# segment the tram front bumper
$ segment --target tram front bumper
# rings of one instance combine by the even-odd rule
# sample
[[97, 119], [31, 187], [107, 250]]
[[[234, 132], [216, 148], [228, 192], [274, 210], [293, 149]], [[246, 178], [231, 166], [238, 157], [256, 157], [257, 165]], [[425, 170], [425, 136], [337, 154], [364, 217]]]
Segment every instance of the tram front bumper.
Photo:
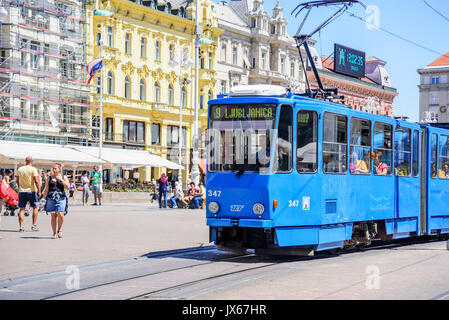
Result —
[[233, 226], [237, 227], [258, 228], [269, 229], [274, 227], [274, 220], [252, 219], [240, 219], [220, 218], [207, 218], [207, 225], [211, 227], [233, 227]]

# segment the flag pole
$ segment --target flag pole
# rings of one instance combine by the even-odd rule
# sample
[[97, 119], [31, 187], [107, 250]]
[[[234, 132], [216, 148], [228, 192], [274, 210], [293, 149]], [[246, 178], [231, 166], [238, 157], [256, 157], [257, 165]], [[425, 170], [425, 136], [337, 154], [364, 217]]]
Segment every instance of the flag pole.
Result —
[[[99, 144], [99, 158], [101, 161], [102, 157], [103, 137], [103, 111], [104, 113], [103, 106], [103, 65], [100, 69], [100, 113]], [[100, 43], [100, 57], [104, 58], [103, 57], [103, 41], [101, 38]], [[102, 179], [100, 180], [101, 186], [100, 184], [100, 188], [102, 188], [103, 174], [103, 168], [101, 163], [99, 172], [100, 171]]]

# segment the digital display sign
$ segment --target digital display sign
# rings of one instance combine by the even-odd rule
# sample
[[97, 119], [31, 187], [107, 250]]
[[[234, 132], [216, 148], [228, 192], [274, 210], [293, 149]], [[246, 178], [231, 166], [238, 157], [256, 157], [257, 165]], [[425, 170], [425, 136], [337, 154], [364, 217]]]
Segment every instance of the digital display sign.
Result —
[[211, 108], [211, 116], [212, 120], [217, 121], [232, 121], [255, 120], [274, 120], [276, 116], [276, 105], [212, 105]]
[[361, 78], [365, 77], [365, 52], [363, 52], [350, 48], [338, 44], [334, 44], [334, 71], [340, 73], [355, 77]]

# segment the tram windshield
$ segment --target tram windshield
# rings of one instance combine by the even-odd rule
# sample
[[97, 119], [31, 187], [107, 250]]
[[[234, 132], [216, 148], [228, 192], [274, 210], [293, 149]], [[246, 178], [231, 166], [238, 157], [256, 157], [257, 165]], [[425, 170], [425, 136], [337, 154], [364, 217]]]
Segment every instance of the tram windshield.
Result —
[[208, 134], [209, 144], [208, 159], [209, 171], [214, 172], [268, 172], [270, 165], [270, 153], [274, 132], [276, 116], [276, 104], [238, 104], [236, 105], [212, 105], [209, 109], [209, 127]]

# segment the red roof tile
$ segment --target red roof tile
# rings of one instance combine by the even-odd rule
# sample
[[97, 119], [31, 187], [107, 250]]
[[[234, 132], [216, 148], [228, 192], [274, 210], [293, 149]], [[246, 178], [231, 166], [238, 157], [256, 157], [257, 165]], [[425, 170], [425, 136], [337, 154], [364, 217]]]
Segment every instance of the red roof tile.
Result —
[[449, 52], [447, 53], [436, 60], [427, 66], [430, 66], [428, 67], [435, 66], [445, 66], [449, 65]]

